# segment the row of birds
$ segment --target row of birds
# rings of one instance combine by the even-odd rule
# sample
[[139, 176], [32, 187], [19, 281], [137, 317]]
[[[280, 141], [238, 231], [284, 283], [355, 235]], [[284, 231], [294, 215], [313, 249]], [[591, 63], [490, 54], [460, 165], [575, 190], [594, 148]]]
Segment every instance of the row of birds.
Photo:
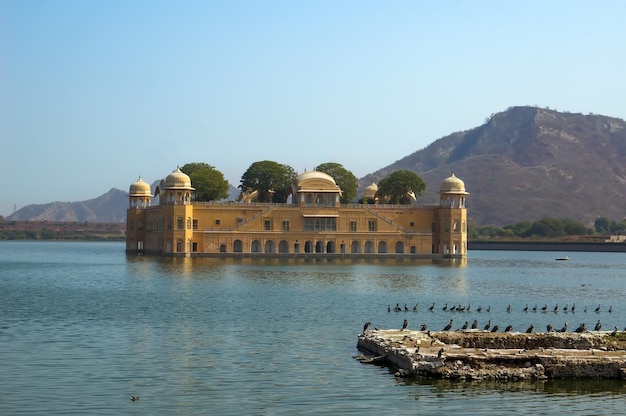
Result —
[[[456, 331], [471, 330], [478, 330], [478, 321], [474, 320], [471, 326], [468, 321], [465, 321], [464, 325]], [[568, 328], [568, 324], [567, 321], [561, 329], [556, 329], [549, 323], [546, 328], [546, 332], [567, 332]], [[482, 329], [483, 331], [498, 332], [500, 327], [497, 325], [492, 326], [492, 322], [490, 319], [487, 324]], [[573, 332], [578, 333], [589, 332], [586, 323], [581, 323]], [[454, 320], [450, 318], [450, 322], [441, 331], [448, 331], [452, 330]], [[600, 331], [602, 327], [601, 320], [598, 320], [593, 330], [596, 331]], [[528, 333], [532, 333], [536, 330], [534, 324], [531, 324], [525, 332]], [[409, 323], [408, 319], [404, 319], [402, 330], [408, 329]], [[513, 325], [508, 325], [504, 330], [504, 332], [513, 332]], [[429, 329], [425, 323], [420, 326], [420, 331], [428, 331]], [[366, 322], [363, 329], [363, 333], [368, 330], [371, 324], [370, 322]], [[616, 325], [610, 335], [615, 337], [619, 329]]]
[[[448, 302], [440, 309], [445, 312], [471, 312], [471, 303], [466, 306], [461, 304], [449, 306]], [[556, 304], [553, 309], [546, 304], [539, 309], [537, 303], [531, 309], [527, 303], [526, 306], [521, 310], [525, 312], [533, 311], [531, 312], [547, 312], [550, 310], [555, 313], [558, 313], [560, 309], [558, 304]], [[411, 310], [405, 302], [403, 309], [397, 302], [396, 305], [393, 309], [393, 311], [398, 312], [403, 311], [407, 312]], [[574, 302], [571, 307], [567, 303], [561, 310], [566, 313], [570, 312], [574, 313], [576, 310], [576, 306]], [[601, 313], [602, 309], [600, 304], [593, 311], [596, 313]], [[432, 306], [428, 307], [428, 311], [434, 312], [435, 308], [435, 304], [433, 301]], [[415, 312], [419, 311], [419, 302], [411, 309]], [[506, 309], [507, 313], [512, 313], [512, 306], [509, 304]], [[491, 312], [491, 306], [489, 305], [484, 309], [487, 313]], [[484, 307], [478, 306], [475, 312], [482, 312]], [[610, 305], [607, 313], [613, 313], [613, 309]], [[584, 314], [589, 311], [586, 305], [583, 310]], [[388, 304], [388, 312], [392, 312], [392, 307]]]

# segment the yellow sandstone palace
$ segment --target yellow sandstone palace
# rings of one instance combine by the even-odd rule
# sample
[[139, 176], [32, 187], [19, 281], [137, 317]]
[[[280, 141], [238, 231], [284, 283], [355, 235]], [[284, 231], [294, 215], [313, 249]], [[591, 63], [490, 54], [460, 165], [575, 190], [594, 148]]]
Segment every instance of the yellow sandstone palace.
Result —
[[[127, 211], [126, 253], [140, 253], [173, 256], [256, 257], [316, 257], [467, 258], [467, 213], [465, 205], [466, 192], [464, 182], [453, 174], [440, 184], [440, 204], [429, 206], [377, 204], [340, 204], [341, 190], [332, 177], [322, 172], [315, 171], [299, 174], [292, 186], [291, 203], [209, 202], [192, 201], [193, 188], [189, 176], [178, 169], [162, 179], [153, 196], [149, 185], [140, 178], [130, 185], [129, 195], [130, 205]], [[375, 192], [375, 185], [366, 188], [365, 194]], [[150, 201], [158, 196], [158, 205], [152, 205]]]

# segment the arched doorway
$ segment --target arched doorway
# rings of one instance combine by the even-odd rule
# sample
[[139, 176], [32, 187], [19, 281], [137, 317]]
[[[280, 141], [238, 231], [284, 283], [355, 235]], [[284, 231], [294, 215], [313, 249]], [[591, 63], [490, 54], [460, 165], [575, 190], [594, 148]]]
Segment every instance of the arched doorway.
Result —
[[374, 253], [374, 243], [370, 240], [369, 240], [365, 242], [364, 253], [369, 254]]
[[257, 253], [261, 252], [261, 244], [259, 240], [253, 240], [251, 244], [251, 252], [253, 253]]
[[281, 240], [279, 243], [279, 253], [288, 253], [289, 251], [289, 245], [287, 241], [285, 240]]
[[387, 243], [384, 241], [380, 241], [378, 245], [378, 253], [387, 253]]
[[395, 253], [398, 254], [403, 254], [404, 252], [404, 243], [400, 241], [397, 241], [395, 245]]
[[336, 251], [336, 246], [334, 241], [328, 241], [326, 245], [326, 253], [335, 253]]
[[356, 240], [353, 240], [351, 244], [351, 253], [360, 253], [360, 242]]
[[241, 240], [238, 239], [233, 242], [233, 252], [239, 253], [243, 252], [243, 244]]
[[274, 253], [275, 251], [275, 244], [273, 240], [267, 240], [265, 244], [265, 253]]
[[322, 241], [317, 241], [316, 245], [315, 246], [315, 253], [324, 253], [324, 242]]

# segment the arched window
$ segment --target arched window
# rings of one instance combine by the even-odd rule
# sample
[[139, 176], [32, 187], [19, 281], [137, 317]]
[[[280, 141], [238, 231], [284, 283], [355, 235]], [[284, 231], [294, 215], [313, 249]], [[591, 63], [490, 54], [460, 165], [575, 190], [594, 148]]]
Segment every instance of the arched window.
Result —
[[395, 245], [395, 253], [399, 254], [403, 254], [404, 252], [404, 243], [400, 241], [397, 241]]
[[334, 253], [336, 252], [335, 243], [334, 241], [328, 241], [326, 245], [326, 253]]
[[287, 241], [285, 240], [281, 240], [279, 243], [279, 245], [278, 250], [279, 248], [279, 253], [288, 253], [289, 251], [289, 245]]
[[360, 253], [360, 242], [356, 240], [353, 240], [351, 244], [351, 253]]
[[387, 253], [387, 243], [384, 241], [380, 241], [378, 245], [378, 253]]
[[273, 240], [267, 240], [265, 244], [265, 253], [274, 253], [275, 251], [275, 245]]
[[374, 243], [371, 241], [366, 241], [365, 244], [364, 249], [364, 253], [365, 253], [369, 254], [374, 253]]
[[317, 241], [316, 245], [315, 246], [315, 252], [318, 253], [324, 253], [324, 242], [322, 241]]
[[261, 244], [259, 240], [253, 240], [251, 246], [251, 251], [252, 253], [256, 253], [261, 252]]
[[241, 240], [238, 239], [233, 242], [233, 252], [239, 253], [243, 252], [243, 244]]

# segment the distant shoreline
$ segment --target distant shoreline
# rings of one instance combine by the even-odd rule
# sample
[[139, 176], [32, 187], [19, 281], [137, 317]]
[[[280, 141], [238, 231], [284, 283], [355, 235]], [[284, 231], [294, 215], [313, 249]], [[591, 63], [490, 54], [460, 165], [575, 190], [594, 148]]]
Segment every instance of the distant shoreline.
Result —
[[468, 251], [477, 250], [499, 250], [522, 251], [562, 251], [585, 252], [626, 252], [626, 243], [585, 242], [558, 242], [552, 241], [548, 242], [528, 241], [468, 241]]

